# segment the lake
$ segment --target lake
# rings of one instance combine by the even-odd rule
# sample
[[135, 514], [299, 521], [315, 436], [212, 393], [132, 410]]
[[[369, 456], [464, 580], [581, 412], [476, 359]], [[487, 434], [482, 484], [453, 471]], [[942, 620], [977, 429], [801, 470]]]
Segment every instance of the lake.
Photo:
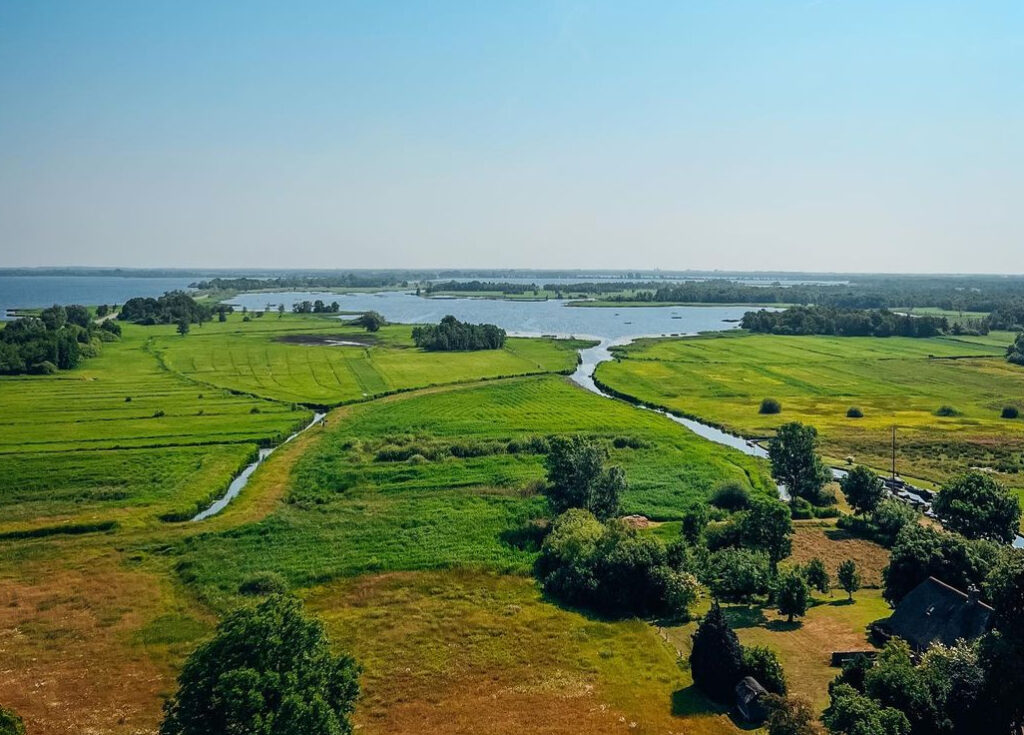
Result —
[[186, 288], [195, 278], [189, 277], [75, 276], [0, 276], [0, 320], [6, 319], [7, 309], [48, 307], [56, 303], [64, 305], [72, 304], [91, 305], [122, 303], [132, 297], [157, 297], [168, 291]]

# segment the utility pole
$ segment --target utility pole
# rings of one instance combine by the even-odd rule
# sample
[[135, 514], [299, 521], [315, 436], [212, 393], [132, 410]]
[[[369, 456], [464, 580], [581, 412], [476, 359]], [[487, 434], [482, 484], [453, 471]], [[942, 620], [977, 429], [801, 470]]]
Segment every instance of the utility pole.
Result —
[[896, 426], [892, 425], [892, 432], [891, 457], [892, 458], [891, 475], [894, 484], [896, 480]]

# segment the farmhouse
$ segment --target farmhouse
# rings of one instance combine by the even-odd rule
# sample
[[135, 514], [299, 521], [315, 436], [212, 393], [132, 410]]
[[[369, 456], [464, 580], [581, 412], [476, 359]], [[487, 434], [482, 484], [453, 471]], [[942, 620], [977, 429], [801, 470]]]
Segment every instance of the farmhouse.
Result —
[[906, 640], [916, 650], [922, 652], [934, 644], [953, 645], [958, 639], [971, 640], [980, 636], [988, 630], [993, 608], [977, 599], [976, 591], [965, 593], [950, 586], [933, 577], [929, 577], [904, 597], [897, 606], [891, 617], [877, 625], [878, 629], [884, 636], [898, 636]]
[[736, 695], [736, 705], [743, 718], [750, 722], [762, 722], [767, 715], [763, 700], [768, 693], [757, 680], [750, 676], [746, 676], [738, 682], [735, 689]]

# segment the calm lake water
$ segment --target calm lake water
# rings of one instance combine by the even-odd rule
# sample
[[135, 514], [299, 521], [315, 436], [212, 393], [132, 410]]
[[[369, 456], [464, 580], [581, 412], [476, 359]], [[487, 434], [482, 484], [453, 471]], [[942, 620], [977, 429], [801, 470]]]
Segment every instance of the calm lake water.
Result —
[[360, 312], [371, 310], [379, 312], [389, 321], [404, 323], [436, 323], [448, 313], [463, 321], [493, 323], [518, 336], [554, 335], [593, 338], [609, 344], [627, 342], [635, 337], [683, 334], [726, 329], [733, 326], [751, 306], [586, 308], [566, 306], [561, 300], [523, 301], [458, 298], [422, 298], [410, 293], [393, 291], [377, 293], [338, 294], [318, 292], [293, 292], [242, 294], [228, 302], [238, 307], [245, 306], [250, 310], [273, 309], [282, 302], [289, 310], [294, 303], [305, 300], [337, 301], [343, 311]]
[[191, 277], [150, 278], [107, 276], [0, 276], [0, 320], [6, 319], [7, 309], [48, 307], [54, 304], [72, 304], [93, 305], [122, 303], [132, 297], [157, 297], [168, 291], [185, 288], [196, 279]]

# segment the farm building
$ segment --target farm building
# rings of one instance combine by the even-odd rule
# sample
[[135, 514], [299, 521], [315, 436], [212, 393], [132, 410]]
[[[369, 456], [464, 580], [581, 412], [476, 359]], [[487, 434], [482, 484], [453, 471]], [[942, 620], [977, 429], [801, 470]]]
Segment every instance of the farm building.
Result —
[[934, 644], [953, 645], [958, 639], [973, 640], [988, 631], [993, 608], [977, 599], [976, 592], [965, 593], [933, 577], [929, 577], [910, 592], [898, 604], [891, 617], [878, 624], [877, 628], [884, 636], [899, 636], [908, 642], [915, 650], [922, 652]]
[[745, 676], [736, 686], [736, 707], [747, 722], [761, 722], [768, 716], [764, 704], [764, 698], [768, 693], [752, 676]]

